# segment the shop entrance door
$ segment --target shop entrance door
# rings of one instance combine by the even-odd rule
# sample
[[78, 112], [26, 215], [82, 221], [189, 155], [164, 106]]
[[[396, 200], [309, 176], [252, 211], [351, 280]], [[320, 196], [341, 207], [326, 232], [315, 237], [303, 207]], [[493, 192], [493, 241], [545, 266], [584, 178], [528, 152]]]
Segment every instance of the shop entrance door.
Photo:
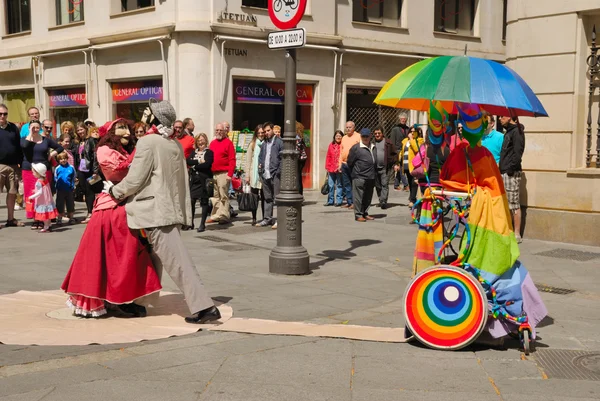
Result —
[[[269, 121], [280, 126], [283, 134], [284, 128], [284, 114], [285, 84], [280, 82], [269, 82], [242, 80], [234, 80], [233, 88], [234, 92], [233, 125], [232, 130], [242, 130], [247, 128], [253, 131], [257, 125]], [[312, 159], [313, 137], [312, 121], [313, 85], [297, 84], [297, 95], [296, 118], [304, 127], [304, 140], [306, 144], [308, 158], [302, 173], [302, 182], [305, 189], [313, 188], [312, 173]]]

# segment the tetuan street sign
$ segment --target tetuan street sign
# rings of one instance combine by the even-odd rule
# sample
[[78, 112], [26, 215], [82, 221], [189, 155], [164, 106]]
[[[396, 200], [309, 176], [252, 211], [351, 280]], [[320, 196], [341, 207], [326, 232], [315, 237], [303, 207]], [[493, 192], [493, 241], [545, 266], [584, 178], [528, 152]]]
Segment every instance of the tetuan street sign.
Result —
[[306, 43], [306, 32], [304, 28], [298, 28], [294, 29], [279, 31], [272, 32], [268, 34], [268, 49], [279, 49], [294, 48], [303, 47]]
[[307, 0], [269, 0], [268, 7], [270, 18], [274, 25], [280, 29], [286, 29], [295, 28], [303, 16], [307, 4]]

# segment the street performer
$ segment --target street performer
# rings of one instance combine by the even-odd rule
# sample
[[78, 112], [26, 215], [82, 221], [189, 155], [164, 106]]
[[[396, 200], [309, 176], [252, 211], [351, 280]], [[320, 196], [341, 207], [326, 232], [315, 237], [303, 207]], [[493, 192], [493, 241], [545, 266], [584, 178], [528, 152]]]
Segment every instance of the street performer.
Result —
[[187, 168], [182, 147], [174, 137], [173, 123], [177, 120], [175, 110], [169, 102], [150, 99], [150, 105], [144, 113], [143, 121], [151, 127], [147, 134], [140, 138], [127, 176], [119, 183], [115, 185], [109, 181], [104, 183], [104, 191], [108, 193], [118, 202], [127, 199], [126, 209], [128, 226], [133, 230], [140, 230], [152, 247], [152, 258], [157, 274], [161, 278], [163, 267], [183, 293], [192, 316], [184, 318], [186, 322], [200, 324], [219, 319], [222, 316], [205, 289], [191, 257], [181, 239], [180, 230], [181, 225], [191, 226], [192, 220]]

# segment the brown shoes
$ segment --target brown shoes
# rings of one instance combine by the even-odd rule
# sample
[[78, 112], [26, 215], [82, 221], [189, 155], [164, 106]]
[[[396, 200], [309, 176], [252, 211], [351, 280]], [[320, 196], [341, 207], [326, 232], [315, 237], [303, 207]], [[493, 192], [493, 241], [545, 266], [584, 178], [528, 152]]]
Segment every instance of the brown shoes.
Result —
[[370, 221], [375, 219], [375, 218], [371, 216], [367, 216], [366, 215], [365, 220], [369, 220]]
[[365, 222], [368, 220], [363, 217], [359, 217], [354, 219], [358, 222]]

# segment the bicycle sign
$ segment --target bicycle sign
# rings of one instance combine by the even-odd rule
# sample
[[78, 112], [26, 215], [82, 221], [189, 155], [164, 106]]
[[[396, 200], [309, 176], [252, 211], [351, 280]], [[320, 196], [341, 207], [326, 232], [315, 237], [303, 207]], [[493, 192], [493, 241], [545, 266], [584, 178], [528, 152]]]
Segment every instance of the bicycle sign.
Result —
[[307, 0], [269, 0], [268, 7], [270, 18], [274, 25], [280, 29], [288, 29], [295, 28], [298, 23], [304, 15], [305, 9], [307, 4]]

